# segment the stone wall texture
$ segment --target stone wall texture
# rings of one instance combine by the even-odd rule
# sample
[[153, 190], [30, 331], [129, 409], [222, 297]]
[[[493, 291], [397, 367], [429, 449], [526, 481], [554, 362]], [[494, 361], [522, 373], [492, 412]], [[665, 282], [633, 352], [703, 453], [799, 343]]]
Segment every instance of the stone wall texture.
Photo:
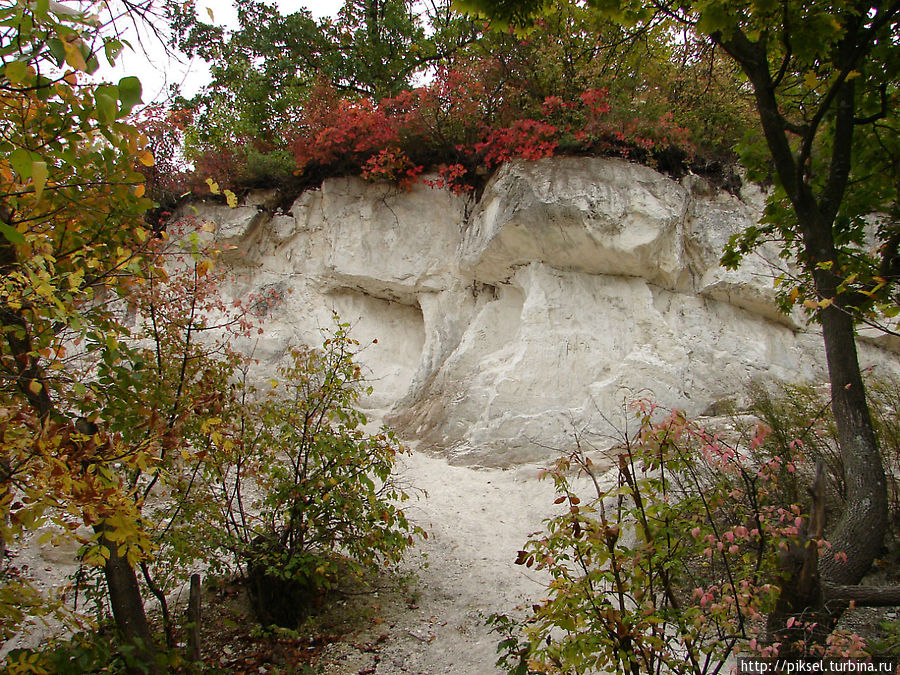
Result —
[[[542, 460], [570, 447], [576, 437], [600, 445], [621, 430], [624, 404], [642, 396], [697, 416], [727, 399], [741, 405], [752, 382], [826, 382], [821, 336], [802, 314], [782, 315], [775, 309], [773, 281], [781, 264], [774, 249], [763, 249], [732, 273], [717, 264], [727, 238], [758, 218], [763, 196], [751, 186], [739, 197], [716, 190], [695, 175], [676, 181], [641, 165], [605, 158], [556, 158], [501, 167], [477, 201], [420, 185], [408, 191], [355, 178], [328, 179], [319, 190], [303, 193], [286, 213], [271, 205], [272, 195], [257, 193], [236, 209], [210, 204], [193, 204], [195, 217], [213, 223], [229, 276], [222, 291], [235, 299], [276, 288], [281, 297], [263, 319], [264, 335], [246, 345], [265, 368], [274, 369], [293, 342], [319, 343], [334, 310], [350, 323], [375, 392], [362, 404], [394, 426], [401, 436], [464, 465], [506, 466]], [[875, 333], [859, 340], [862, 364], [884, 374], [900, 374], [900, 346]]]

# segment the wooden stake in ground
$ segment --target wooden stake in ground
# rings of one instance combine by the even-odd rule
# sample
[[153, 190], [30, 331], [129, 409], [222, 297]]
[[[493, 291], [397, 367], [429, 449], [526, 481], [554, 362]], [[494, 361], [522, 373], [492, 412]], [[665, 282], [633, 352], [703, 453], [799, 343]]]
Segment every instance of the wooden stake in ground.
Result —
[[191, 575], [188, 609], [187, 613], [188, 625], [188, 644], [189, 658], [195, 662], [199, 662], [201, 658], [201, 643], [200, 636], [201, 614], [201, 596], [200, 575], [195, 573]]

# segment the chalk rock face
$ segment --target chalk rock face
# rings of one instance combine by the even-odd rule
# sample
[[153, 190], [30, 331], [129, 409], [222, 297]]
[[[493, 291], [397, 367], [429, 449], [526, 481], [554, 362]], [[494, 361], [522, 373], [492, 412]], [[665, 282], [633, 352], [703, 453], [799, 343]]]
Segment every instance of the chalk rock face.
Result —
[[[722, 270], [717, 261], [728, 238], [756, 220], [763, 198], [749, 191], [740, 198], [714, 190], [697, 176], [675, 181], [646, 167], [604, 158], [555, 158], [538, 162], [508, 164], [498, 171], [477, 201], [419, 185], [408, 191], [351, 178], [333, 179], [302, 195], [285, 214], [268, 207], [265, 194], [234, 210], [199, 205], [200, 219], [215, 222], [220, 242], [234, 247], [224, 259], [234, 273], [223, 292], [238, 298], [276, 288], [281, 299], [269, 305], [260, 339], [246, 345], [267, 368], [274, 369], [292, 343], [317, 344], [334, 311], [351, 323], [375, 392], [363, 404], [381, 414], [406, 438], [460, 463], [505, 466], [545, 459], [573, 446], [574, 439], [608, 445], [610, 436], [624, 425], [624, 404], [640, 396], [699, 415], [721, 399], [742, 400], [753, 380], [805, 382], [826, 381], [821, 336], [799, 316], [781, 316], [773, 305], [776, 251], [763, 249], [736, 271]], [[887, 373], [900, 373], [897, 352], [861, 340], [861, 360]]]

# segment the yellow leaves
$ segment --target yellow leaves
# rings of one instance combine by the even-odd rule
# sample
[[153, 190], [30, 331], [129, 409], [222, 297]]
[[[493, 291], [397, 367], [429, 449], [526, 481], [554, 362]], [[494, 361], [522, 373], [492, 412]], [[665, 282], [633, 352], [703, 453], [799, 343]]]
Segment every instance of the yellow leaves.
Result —
[[834, 300], [828, 298], [824, 298], [818, 301], [811, 299], [804, 301], [803, 305], [806, 309], [813, 310], [825, 309], [833, 304]]
[[237, 207], [238, 202], [236, 194], [230, 190], [226, 189], [222, 191], [218, 183], [211, 178], [207, 178], [205, 182], [209, 188], [211, 194], [216, 195], [222, 194], [226, 197], [226, 201], [229, 207], [233, 208]]
[[222, 419], [218, 417], [212, 417], [204, 420], [201, 424], [201, 429], [202, 433], [207, 435], [210, 434], [213, 429], [214, 428], [222, 424]]
[[80, 289], [84, 282], [85, 271], [84, 268], [79, 268], [67, 275], [66, 279], [70, 289], [75, 290]]
[[141, 183], [134, 187], [134, 192], [135, 196], [139, 198], [144, 196], [146, 192], [145, 184]]
[[206, 259], [198, 263], [196, 267], [196, 272], [197, 276], [201, 278], [206, 276], [210, 272], [212, 268], [212, 260]]
[[31, 172], [35, 193], [35, 199], [40, 200], [46, 184], [48, 175], [48, 170], [46, 162], [35, 160], [31, 164]]
[[841, 282], [837, 289], [838, 293], [842, 293], [846, 292], [849, 287], [856, 281], [858, 277], [858, 273], [854, 273]]
[[54, 296], [56, 289], [52, 284], [38, 276], [33, 283], [33, 291], [39, 296], [49, 300]]
[[28, 385], [28, 388], [33, 394], [38, 395], [43, 391], [43, 385], [37, 380], [31, 380]]
[[878, 292], [882, 290], [887, 282], [882, 277], [876, 277], [873, 279], [877, 282], [876, 286], [869, 290], [860, 291], [865, 295], [871, 298], [874, 298]]
[[792, 288], [789, 294], [789, 300], [792, 305], [795, 304], [800, 294], [800, 288], [795, 286], [796, 287]]
[[155, 159], [152, 153], [149, 149], [144, 149], [137, 154], [137, 158], [141, 164], [147, 167], [151, 167], [155, 165]]
[[65, 62], [74, 69], [88, 73], [88, 65], [81, 50], [82, 40], [75, 34], [63, 37], [61, 41], [65, 52]]
[[101, 545], [91, 547], [86, 551], [82, 559], [82, 561], [85, 565], [95, 567], [102, 567], [109, 558], [111, 554], [110, 548]]

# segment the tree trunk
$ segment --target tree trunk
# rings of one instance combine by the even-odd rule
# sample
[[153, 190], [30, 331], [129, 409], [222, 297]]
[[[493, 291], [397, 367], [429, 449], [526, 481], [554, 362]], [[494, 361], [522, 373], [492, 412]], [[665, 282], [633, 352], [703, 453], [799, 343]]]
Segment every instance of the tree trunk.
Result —
[[[835, 304], [821, 311], [821, 320], [832, 392], [832, 406], [839, 440], [841, 457], [845, 469], [846, 503], [837, 526], [829, 538], [832, 548], [828, 555], [821, 555], [820, 568], [823, 580], [835, 584], [856, 584], [862, 579], [881, 550], [888, 525], [888, 501], [885, 474], [872, 425], [857, 357], [852, 317]], [[835, 559], [836, 553], [847, 553], [846, 563]]]
[[[148, 672], [152, 674], [158, 672], [154, 664], [155, 648], [152, 635], [145, 611], [135, 570], [126, 558], [118, 555], [117, 544], [101, 535], [99, 543], [109, 549], [110, 555], [104, 566], [104, 571], [114, 618], [118, 631], [124, 640], [135, 648], [134, 652], [137, 662], [146, 667]], [[104, 528], [101, 524], [94, 529], [102, 532]]]
[[191, 661], [198, 664], [201, 660], [201, 594], [200, 575], [195, 573], [190, 576], [190, 588], [188, 610], [187, 616], [188, 620], [188, 655]]
[[[832, 302], [817, 311], [821, 322], [832, 395], [832, 406], [845, 473], [846, 505], [834, 532], [829, 536], [833, 549], [815, 552], [818, 574], [812, 574], [807, 542], [801, 542], [780, 561], [785, 574], [779, 606], [769, 622], [770, 632], [783, 635], [788, 617], [808, 621], [811, 615], [822, 624], [814, 639], [824, 638], [842, 614], [847, 602], [829, 603], [823, 592], [823, 583], [856, 584], [862, 579], [881, 550], [887, 529], [888, 506], [885, 475], [870, 417], [858, 361], [853, 318], [838, 292], [840, 267], [835, 240], [834, 223], [847, 186], [853, 138], [854, 88], [851, 80], [844, 82], [834, 98], [835, 136], [829, 164], [827, 186], [816, 198], [808, 169], [812, 151], [823, 116], [805, 127], [789, 127], [780, 109], [765, 40], [752, 41], [738, 29], [727, 36], [716, 34], [712, 37], [737, 61], [751, 82], [764, 135], [778, 175], [796, 217], [797, 233], [802, 234], [802, 248], [797, 254], [812, 277], [817, 298]], [[842, 56], [855, 53], [851, 31], [840, 47]], [[794, 135], [801, 134], [800, 153], [795, 154], [787, 129]], [[846, 562], [834, 559], [837, 553], [846, 553]]]

